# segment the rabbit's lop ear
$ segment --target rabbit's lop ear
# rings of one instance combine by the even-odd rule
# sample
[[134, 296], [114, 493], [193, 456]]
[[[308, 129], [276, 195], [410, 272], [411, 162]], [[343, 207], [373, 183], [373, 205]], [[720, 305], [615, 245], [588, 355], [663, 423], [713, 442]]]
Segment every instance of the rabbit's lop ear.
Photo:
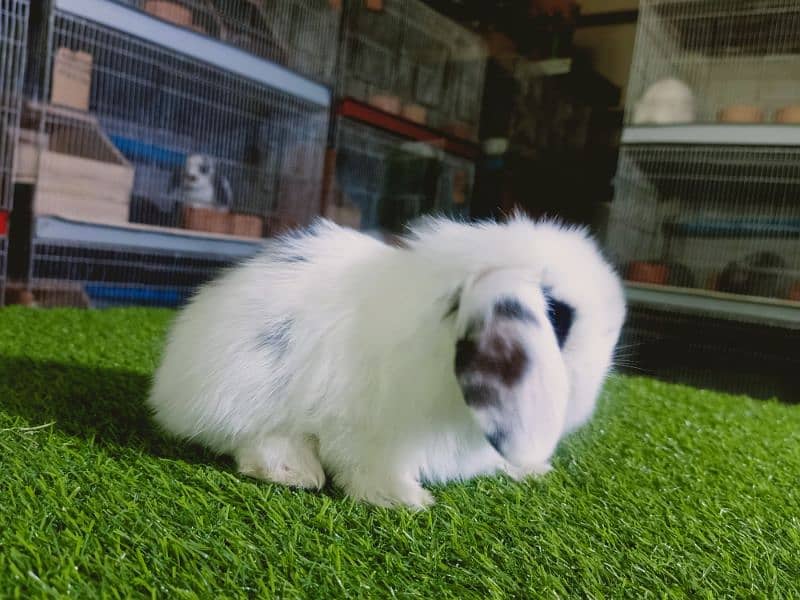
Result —
[[546, 299], [538, 285], [528, 283], [516, 272], [496, 272], [482, 278], [462, 293], [457, 326], [462, 333], [456, 343], [455, 372], [466, 403], [473, 413], [489, 443], [514, 466], [532, 468], [546, 464], [561, 434], [569, 391], [566, 368], [562, 359], [557, 338], [548, 317]]

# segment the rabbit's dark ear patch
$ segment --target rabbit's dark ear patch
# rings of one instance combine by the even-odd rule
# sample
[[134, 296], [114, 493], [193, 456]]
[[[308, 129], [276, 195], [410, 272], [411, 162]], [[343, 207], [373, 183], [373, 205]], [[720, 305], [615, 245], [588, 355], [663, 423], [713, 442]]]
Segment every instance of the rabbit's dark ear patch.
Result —
[[462, 393], [466, 404], [473, 408], [480, 409], [498, 407], [502, 402], [501, 395], [497, 387], [483, 383], [476, 383], [472, 384], [465, 384], [462, 388]]
[[575, 310], [573, 306], [555, 298], [551, 295], [548, 290], [545, 290], [545, 296], [548, 303], [548, 307], [547, 314], [556, 336], [560, 348], [563, 348], [574, 321], [575, 314]]
[[535, 315], [517, 299], [508, 297], [510, 298], [503, 298], [497, 301], [494, 306], [494, 312], [495, 316], [508, 319], [528, 322], [533, 323], [537, 323], [538, 321]]
[[468, 338], [457, 341], [456, 349], [455, 370], [458, 377], [468, 373], [482, 378], [498, 380], [507, 386], [511, 386], [518, 382], [527, 369], [529, 360], [527, 352], [518, 340], [512, 337], [504, 335], [499, 331], [484, 332], [478, 341]]

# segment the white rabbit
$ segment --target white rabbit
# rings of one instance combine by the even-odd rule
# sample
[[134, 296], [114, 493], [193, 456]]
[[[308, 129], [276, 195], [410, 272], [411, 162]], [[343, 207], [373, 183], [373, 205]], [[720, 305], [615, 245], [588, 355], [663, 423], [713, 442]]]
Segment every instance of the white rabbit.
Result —
[[306, 231], [274, 241], [266, 251], [202, 288], [174, 322], [149, 400], [157, 421], [169, 432], [234, 456], [242, 474], [298, 487], [320, 488], [327, 474], [352, 497], [380, 505], [428, 506], [434, 500], [420, 482], [444, 482], [502, 470], [516, 478], [548, 472], [550, 457], [562, 435], [590, 417], [625, 316], [623, 293], [618, 278], [583, 231], [516, 217], [507, 223], [470, 225], [434, 219], [413, 230], [400, 247], [389, 246], [369, 236], [320, 220]]
[[695, 103], [692, 91], [686, 83], [674, 78], [666, 78], [658, 81], [649, 87], [641, 98], [635, 105], [633, 115], [633, 124], [666, 124], [689, 123], [695, 121]]

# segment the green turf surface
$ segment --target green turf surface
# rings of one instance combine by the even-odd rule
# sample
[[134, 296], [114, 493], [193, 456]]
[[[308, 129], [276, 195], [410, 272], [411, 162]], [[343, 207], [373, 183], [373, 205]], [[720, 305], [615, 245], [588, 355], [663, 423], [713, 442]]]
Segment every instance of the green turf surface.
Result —
[[424, 513], [371, 508], [353, 503], [330, 489], [320, 494], [297, 492], [236, 476], [229, 461], [164, 439], [150, 424], [142, 403], [171, 312], [139, 310], [95, 311], [0, 309], [0, 596], [221, 598], [226, 597], [415, 597], [430, 598], [668, 596], [800, 597], [800, 408], [722, 395], [640, 379], [611, 379], [592, 425], [562, 443], [554, 462], [555, 470], [543, 479], [519, 484], [497, 477], [435, 489], [438, 505]]

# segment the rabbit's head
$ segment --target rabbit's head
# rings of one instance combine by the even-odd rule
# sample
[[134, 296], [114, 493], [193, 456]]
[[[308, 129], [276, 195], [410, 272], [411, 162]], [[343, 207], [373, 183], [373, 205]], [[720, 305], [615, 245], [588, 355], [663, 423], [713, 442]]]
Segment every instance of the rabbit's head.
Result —
[[188, 189], [211, 187], [213, 179], [215, 175], [215, 160], [209, 156], [200, 154], [188, 155], [185, 162], [183, 174], [183, 188]]
[[465, 400], [491, 445], [512, 464], [522, 467], [544, 463], [548, 460], [561, 434], [569, 395], [568, 375], [556, 336], [548, 318], [548, 304], [535, 273], [527, 269], [510, 268], [494, 270], [483, 274], [466, 284], [459, 298], [456, 321], [458, 340], [456, 344], [455, 372]]
[[[508, 227], [505, 234], [533, 241], [528, 247], [531, 260], [518, 260], [521, 266], [487, 268], [464, 283], [453, 305], [457, 333], [455, 371], [466, 404], [470, 407], [488, 440], [512, 464], [523, 466], [546, 461], [562, 434], [582, 425], [592, 413], [598, 393], [611, 366], [614, 351], [625, 316], [625, 302], [621, 283], [592, 240], [581, 231], [547, 223], [534, 224], [520, 218]], [[519, 244], [518, 254], [526, 251], [526, 245]]]

